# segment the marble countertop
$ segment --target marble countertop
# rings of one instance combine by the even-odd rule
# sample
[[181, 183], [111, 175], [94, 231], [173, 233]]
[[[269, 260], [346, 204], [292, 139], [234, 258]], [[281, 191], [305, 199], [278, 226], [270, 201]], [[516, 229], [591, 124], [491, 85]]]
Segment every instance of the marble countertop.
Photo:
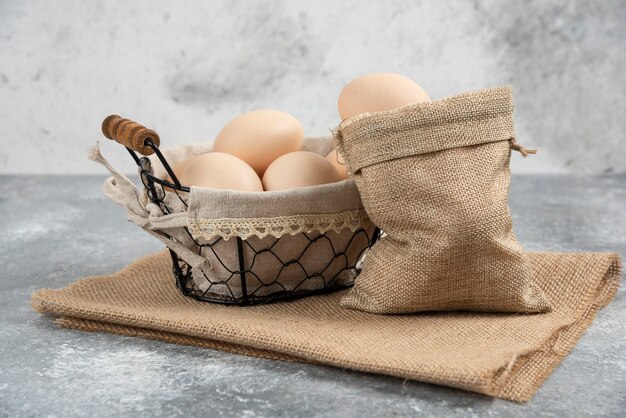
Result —
[[[123, 210], [106, 200], [99, 191], [103, 176], [1, 176], [0, 181], [0, 264], [3, 270], [0, 285], [0, 416], [290, 416], [321, 416], [361, 417], [370, 416], [522, 416], [619, 416], [626, 406], [626, 292], [623, 285], [613, 302], [602, 311], [578, 344], [528, 404], [518, 404], [434, 385], [319, 366], [271, 361], [135, 338], [60, 329], [51, 318], [34, 313], [29, 306], [30, 293], [41, 287], [59, 288], [83, 276], [113, 273], [138, 257], [161, 249], [160, 243], [126, 221]], [[626, 177], [535, 176], [515, 176], [512, 182], [511, 205], [517, 237], [528, 250], [567, 251], [614, 251], [626, 256]]]

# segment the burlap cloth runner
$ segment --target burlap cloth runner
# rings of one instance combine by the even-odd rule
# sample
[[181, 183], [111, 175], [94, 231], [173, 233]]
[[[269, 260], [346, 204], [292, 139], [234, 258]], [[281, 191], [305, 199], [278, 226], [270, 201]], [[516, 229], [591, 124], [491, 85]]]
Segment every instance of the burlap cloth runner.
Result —
[[621, 261], [615, 253], [533, 253], [529, 255], [536, 274], [535, 278], [553, 305], [552, 312], [540, 314], [503, 314], [468, 312], [429, 313], [405, 315], [379, 315], [342, 308], [338, 303], [344, 292], [289, 302], [250, 307], [230, 307], [199, 302], [183, 296], [175, 287], [169, 256], [162, 252], [140, 259], [116, 274], [83, 279], [60, 290], [40, 290], [33, 294], [32, 304], [37, 311], [57, 316], [60, 326], [90, 331], [102, 331], [199, 346], [266, 358], [317, 363], [451, 386], [516, 401], [527, 401], [569, 351], [592, 321], [598, 309], [607, 304], [616, 293], [621, 275]]

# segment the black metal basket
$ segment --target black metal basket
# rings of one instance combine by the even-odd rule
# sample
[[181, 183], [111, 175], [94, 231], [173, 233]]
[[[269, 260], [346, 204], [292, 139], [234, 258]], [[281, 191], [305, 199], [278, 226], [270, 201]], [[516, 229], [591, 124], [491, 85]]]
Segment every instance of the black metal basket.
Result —
[[[327, 233], [321, 232], [299, 234], [305, 242], [304, 250], [297, 256], [287, 259], [281, 259], [274, 250], [285, 237], [259, 240], [254, 245], [248, 240], [236, 237], [237, 262], [235, 266], [226, 265], [216, 250], [223, 238], [218, 237], [208, 242], [200, 242], [192, 236], [187, 227], [185, 227], [186, 234], [194, 243], [199, 254], [208, 251], [221, 265], [223, 277], [210, 277], [204, 272], [194, 274], [194, 269], [170, 248], [169, 252], [172, 259], [174, 276], [178, 287], [185, 295], [201, 301], [242, 306], [295, 299], [318, 294], [325, 294], [351, 287], [360, 270], [365, 253], [379, 238], [380, 230], [375, 227], [369, 232], [363, 227], [355, 230], [342, 248], [336, 248]], [[141, 147], [134, 146], [128, 138], [119, 140], [118, 135], [112, 134], [105, 129], [108, 117], [103, 124], [103, 131], [108, 138], [116, 140], [124, 145], [139, 168], [140, 177], [150, 201], [159, 206], [165, 215], [174, 212], [165, 202], [166, 192], [175, 193], [182, 204], [188, 206], [183, 194], [190, 193], [190, 187], [182, 186], [159, 147], [158, 135], [152, 131], [157, 138], [148, 138], [144, 140]], [[332, 254], [327, 263], [309, 272], [301, 263], [301, 259], [311, 247], [325, 244]], [[254, 267], [257, 259], [267, 254], [280, 266], [273, 281], [265, 282], [255, 274]], [[139, 157], [135, 149], [146, 155], [154, 153], [162, 164], [171, 180], [159, 178], [153, 174], [150, 158]], [[287, 269], [300, 269], [297, 283], [288, 288], [281, 283], [281, 276]], [[332, 264], [335, 273], [329, 276], [328, 269]], [[219, 294], [211, 290], [219, 287]], [[337, 263], [342, 263], [337, 272]], [[198, 284], [198, 276], [203, 283]], [[354, 258], [355, 250], [359, 255]], [[315, 286], [309, 285], [314, 281]], [[168, 236], [174, 241], [174, 237]], [[348, 251], [352, 256], [348, 257]]]

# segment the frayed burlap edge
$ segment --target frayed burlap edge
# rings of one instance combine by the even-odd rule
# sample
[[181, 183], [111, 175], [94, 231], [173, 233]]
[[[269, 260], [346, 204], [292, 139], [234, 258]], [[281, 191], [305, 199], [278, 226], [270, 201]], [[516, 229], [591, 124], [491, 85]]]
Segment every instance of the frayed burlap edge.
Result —
[[[617, 254], [611, 254], [607, 259], [606, 272], [599, 286], [596, 295], [585, 310], [579, 314], [578, 320], [562, 328], [544, 343], [542, 348], [514, 357], [507, 366], [496, 374], [493, 395], [505, 399], [517, 402], [527, 402], [569, 353], [592, 322], [600, 309], [607, 305], [613, 298], [618, 290], [622, 272], [622, 260]], [[498, 380], [502, 384], [497, 384]]]
[[301, 357], [292, 356], [268, 350], [258, 349], [243, 345], [234, 344], [168, 332], [127, 326], [116, 324], [70, 317], [60, 317], [55, 320], [56, 324], [64, 328], [84, 331], [89, 332], [105, 332], [122, 336], [137, 337], [152, 340], [163, 341], [168, 343], [193, 346], [221, 351], [229, 353], [266, 359], [302, 363], [320, 364]]
[[[134, 336], [171, 343], [195, 346], [266, 359], [326, 365], [365, 372], [382, 374], [435, 384], [455, 387], [516, 402], [527, 402], [548, 377], [559, 363], [565, 358], [594, 319], [599, 309], [608, 304], [615, 295], [619, 286], [622, 272], [621, 258], [616, 253], [606, 254], [605, 273], [592, 300], [585, 303], [586, 309], [578, 313], [576, 320], [564, 326], [543, 343], [542, 347], [513, 357], [505, 367], [482, 376], [475, 376], [474, 386], [452, 385], [448, 382], [421, 378], [405, 371], [388, 368], [382, 370], [363, 364], [347, 361], [340, 364], [326, 358], [314, 359], [301, 357], [272, 348], [266, 349], [228, 341], [221, 341], [186, 335], [159, 329], [150, 329], [111, 322], [103, 322], [89, 318], [90, 312], [81, 312], [82, 317], [73, 317], [61, 306], [46, 297], [58, 291], [50, 289], [42, 289], [32, 294], [31, 304], [34, 310], [41, 313], [57, 316], [56, 323], [65, 328], [94, 332], [106, 332], [119, 335]], [[137, 260], [114, 275], [130, 271], [138, 264], [153, 256], [147, 256]], [[107, 279], [111, 276], [96, 276], [84, 280]], [[68, 288], [74, 287], [75, 283], [71, 283]], [[111, 316], [112, 322], [117, 319]]]

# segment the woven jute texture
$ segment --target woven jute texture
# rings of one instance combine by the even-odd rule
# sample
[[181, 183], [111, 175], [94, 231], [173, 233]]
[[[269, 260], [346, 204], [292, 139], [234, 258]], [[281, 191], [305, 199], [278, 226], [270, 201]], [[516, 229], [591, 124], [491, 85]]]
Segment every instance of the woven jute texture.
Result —
[[530, 253], [529, 258], [535, 269], [535, 278], [552, 302], [553, 309], [549, 313], [521, 314], [466, 312], [445, 312], [402, 315], [378, 315], [341, 307], [339, 302], [345, 292], [287, 302], [248, 307], [233, 307], [199, 302], [183, 296], [175, 286], [168, 254], [162, 252], [140, 259], [115, 275], [86, 278], [59, 290], [40, 289], [33, 295], [32, 304], [37, 311], [57, 316], [61, 326], [89, 331], [100, 331], [222, 350], [230, 352], [280, 360], [317, 363], [451, 386], [516, 401], [527, 401], [556, 366], [567, 354], [593, 319], [598, 309], [608, 303], [616, 292], [621, 274], [621, 261], [615, 253]]
[[514, 312], [541, 312], [549, 310], [550, 305], [541, 288], [533, 282], [533, 271], [525, 252], [514, 236], [508, 202], [511, 147], [520, 148], [514, 141], [513, 102], [510, 87], [499, 87], [459, 95], [436, 101], [407, 106], [396, 110], [361, 115], [343, 122], [334, 133], [338, 151], [342, 154], [356, 183], [367, 215], [387, 234], [369, 252], [355, 287], [342, 301], [343, 306], [375, 313], [404, 313], [424, 311], [459, 310]]

